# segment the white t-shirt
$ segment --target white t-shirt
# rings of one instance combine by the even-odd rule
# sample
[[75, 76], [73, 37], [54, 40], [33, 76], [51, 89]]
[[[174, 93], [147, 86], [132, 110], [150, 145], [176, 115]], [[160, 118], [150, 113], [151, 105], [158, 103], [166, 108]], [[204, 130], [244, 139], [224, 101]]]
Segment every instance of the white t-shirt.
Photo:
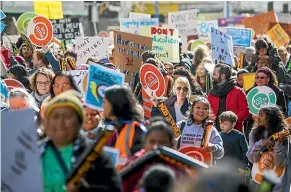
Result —
[[201, 145], [202, 139], [204, 132], [204, 130], [201, 125], [191, 124], [193, 125], [189, 126], [186, 124], [182, 133], [180, 143], [180, 148], [185, 147], [195, 147], [193, 146], [200, 147]]
[[182, 114], [181, 109], [182, 105], [181, 107], [176, 101], [174, 104], [174, 105], [176, 117], [176, 123], [186, 119], [186, 117]]

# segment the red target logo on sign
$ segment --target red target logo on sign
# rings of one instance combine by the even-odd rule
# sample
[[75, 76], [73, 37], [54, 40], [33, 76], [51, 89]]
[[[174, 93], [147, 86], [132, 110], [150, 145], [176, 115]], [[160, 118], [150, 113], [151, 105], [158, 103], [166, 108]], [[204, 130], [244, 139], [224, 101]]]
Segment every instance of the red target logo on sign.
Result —
[[22, 83], [14, 79], [6, 79], [4, 80], [9, 90], [10, 91], [15, 88], [25, 88]]
[[152, 95], [157, 98], [161, 97], [164, 95], [166, 86], [165, 81], [165, 80], [162, 73], [160, 72], [158, 68], [151, 64], [143, 64], [140, 70], [140, 81], [146, 93], [150, 96], [152, 96]]
[[208, 152], [203, 149], [199, 147], [182, 147], [184, 148], [180, 148], [178, 151], [189, 156], [202, 162], [210, 166], [212, 166], [212, 159], [213, 161], [212, 153], [210, 152]]
[[27, 34], [28, 38], [30, 39], [32, 43], [38, 46], [42, 46], [47, 45], [52, 41], [53, 37], [53, 27], [50, 21], [46, 18], [42, 16], [36, 16], [28, 23]]

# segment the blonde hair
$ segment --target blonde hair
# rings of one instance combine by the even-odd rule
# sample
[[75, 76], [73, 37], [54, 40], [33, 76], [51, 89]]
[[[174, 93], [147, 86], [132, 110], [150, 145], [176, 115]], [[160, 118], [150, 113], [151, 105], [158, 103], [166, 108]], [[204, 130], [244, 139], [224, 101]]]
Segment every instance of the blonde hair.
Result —
[[179, 77], [175, 80], [172, 91], [174, 93], [172, 94], [176, 96], [176, 91], [178, 83], [179, 84], [184, 84], [186, 85], [188, 89], [187, 98], [189, 99], [191, 95], [191, 88], [189, 80], [185, 77]]
[[286, 48], [283, 46], [281, 46], [278, 50], [278, 52], [283, 52], [283, 54], [287, 54], [288, 53]]

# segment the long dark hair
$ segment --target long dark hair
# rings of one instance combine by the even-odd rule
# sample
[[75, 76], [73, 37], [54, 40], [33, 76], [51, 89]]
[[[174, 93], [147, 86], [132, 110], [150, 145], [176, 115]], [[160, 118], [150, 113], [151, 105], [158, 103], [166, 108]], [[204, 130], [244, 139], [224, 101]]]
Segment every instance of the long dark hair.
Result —
[[[278, 132], [283, 130], [286, 126], [287, 127], [286, 123], [284, 120], [284, 116], [282, 112], [277, 105], [268, 105], [263, 107], [259, 110], [262, 110], [265, 114], [267, 120], [269, 124], [269, 128], [267, 129], [268, 133], [268, 137]], [[254, 133], [254, 141], [256, 142], [263, 138], [263, 133], [266, 128], [262, 126], [259, 126], [257, 122], [256, 121], [255, 128], [253, 129]]]
[[54, 83], [55, 83], [55, 79], [58, 77], [63, 76], [67, 77], [74, 91], [75, 90], [79, 92], [79, 90], [72, 76], [69, 72], [58, 72], [58, 74], [57, 72], [52, 80], [52, 82], [50, 88], [50, 92], [51, 98], [54, 98], [55, 96], [53, 89]]
[[110, 87], [106, 88], [105, 93], [105, 97], [109, 102], [111, 105], [111, 110], [112, 108], [111, 115], [112, 115], [116, 116], [117, 120], [132, 120], [140, 122], [142, 118], [137, 108], [137, 102], [130, 88], [126, 87], [126, 86], [115, 85]]

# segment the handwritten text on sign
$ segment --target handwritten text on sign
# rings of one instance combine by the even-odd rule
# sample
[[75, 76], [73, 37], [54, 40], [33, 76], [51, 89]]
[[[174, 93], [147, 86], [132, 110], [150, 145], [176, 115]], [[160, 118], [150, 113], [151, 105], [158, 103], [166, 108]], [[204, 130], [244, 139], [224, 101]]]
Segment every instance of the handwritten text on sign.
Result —
[[145, 27], [141, 29], [141, 35], [149, 36], [153, 38], [153, 46], [152, 50], [156, 53], [156, 57], [165, 62], [179, 62], [179, 51], [178, 31], [175, 29], [164, 28], [156, 27]]
[[78, 64], [82, 64], [86, 63], [87, 59], [91, 57], [94, 57], [100, 60], [108, 57], [107, 50], [109, 46], [109, 38], [101, 37], [77, 37], [76, 40], [77, 53], [78, 55], [77, 62]]
[[233, 65], [234, 63], [234, 57], [232, 40], [231, 36], [228, 35], [222, 32], [217, 29], [213, 28], [211, 28], [211, 36], [212, 46], [211, 44], [212, 56], [213, 60], [216, 60], [223, 63]]
[[198, 9], [194, 9], [192, 10], [183, 11], [175, 12], [170, 12], [168, 15], [168, 21], [169, 27], [173, 28], [178, 29], [180, 37], [181, 36], [186, 36], [193, 35], [197, 35], [197, 20], [198, 16], [197, 15], [199, 11]]
[[226, 33], [232, 37], [233, 45], [233, 46], [240, 47], [249, 47], [251, 46], [252, 38], [252, 31], [251, 29], [239, 28], [227, 28], [226, 31], [227, 31]]
[[58, 39], [62, 40], [65, 39], [67, 40], [74, 39], [77, 37], [81, 36], [79, 25], [79, 18], [65, 18], [67, 19], [55, 20], [51, 20], [51, 22], [53, 26], [54, 36]]
[[120, 31], [130, 33], [139, 34], [139, 31], [140, 27], [144, 27], [149, 26], [149, 27], [154, 26], [158, 26], [159, 24], [158, 18], [144, 19], [135, 19], [124, 18], [120, 19]]

